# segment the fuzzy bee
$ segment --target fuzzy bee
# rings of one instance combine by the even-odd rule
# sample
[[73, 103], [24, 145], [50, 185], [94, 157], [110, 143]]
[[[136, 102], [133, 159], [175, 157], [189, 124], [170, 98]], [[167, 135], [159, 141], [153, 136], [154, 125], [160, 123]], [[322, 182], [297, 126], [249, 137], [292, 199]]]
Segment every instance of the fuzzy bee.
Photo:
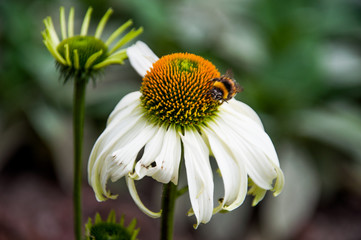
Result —
[[226, 74], [219, 77], [220, 78], [215, 78], [211, 80], [209, 80], [213, 82], [213, 86], [209, 93], [214, 100], [217, 100], [222, 102], [226, 101], [226, 102], [231, 99], [238, 93], [243, 91], [243, 88], [232, 78], [233, 76], [232, 72], [229, 70], [227, 70]]

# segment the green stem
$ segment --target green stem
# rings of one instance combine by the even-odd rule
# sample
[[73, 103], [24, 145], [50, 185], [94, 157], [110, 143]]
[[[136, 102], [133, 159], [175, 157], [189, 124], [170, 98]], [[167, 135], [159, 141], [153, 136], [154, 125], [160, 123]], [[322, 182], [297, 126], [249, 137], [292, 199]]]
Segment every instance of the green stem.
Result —
[[87, 79], [80, 77], [76, 77], [74, 80], [74, 87], [73, 110], [73, 124], [74, 146], [74, 181], [73, 192], [74, 222], [75, 240], [81, 240], [82, 236], [82, 212], [81, 205], [82, 201], [81, 197], [82, 183], [82, 154], [83, 132], [84, 123], [85, 101], [85, 94]]
[[173, 231], [174, 219], [175, 201], [177, 197], [177, 186], [171, 182], [163, 185], [162, 206], [161, 230], [161, 235], [160, 239], [163, 240], [169, 240], [173, 239]]

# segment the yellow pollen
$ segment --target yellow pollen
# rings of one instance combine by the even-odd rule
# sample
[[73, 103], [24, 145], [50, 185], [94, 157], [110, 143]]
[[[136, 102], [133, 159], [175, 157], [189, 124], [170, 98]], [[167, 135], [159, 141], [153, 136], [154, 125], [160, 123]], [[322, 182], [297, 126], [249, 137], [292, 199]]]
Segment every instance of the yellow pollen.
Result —
[[212, 79], [220, 77], [220, 73], [212, 63], [197, 55], [185, 53], [175, 53], [163, 57], [158, 60], [147, 73], [143, 80], [141, 89], [143, 106], [150, 118], [158, 122], [169, 124], [174, 124], [180, 126], [196, 126], [213, 116], [216, 112], [220, 103], [214, 100], [209, 93], [213, 86]]

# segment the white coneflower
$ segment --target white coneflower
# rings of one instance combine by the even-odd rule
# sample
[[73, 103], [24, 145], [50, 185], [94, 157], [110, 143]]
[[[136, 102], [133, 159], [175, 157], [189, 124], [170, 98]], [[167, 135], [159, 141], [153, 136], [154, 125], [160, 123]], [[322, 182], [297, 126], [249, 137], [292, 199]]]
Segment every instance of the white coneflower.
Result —
[[93, 74], [105, 67], [112, 64], [122, 64], [127, 57], [126, 50], [119, 48], [140, 34], [144, 30], [140, 28], [137, 30], [133, 29], [114, 44], [113, 43], [128, 27], [132, 25], [131, 19], [125, 23], [113, 32], [104, 43], [101, 37], [105, 25], [113, 11], [111, 8], [107, 11], [100, 21], [94, 35], [87, 35], [92, 11], [91, 7], [87, 10], [79, 35], [74, 35], [74, 8], [71, 7], [68, 18], [68, 25], [66, 22], [64, 7], [60, 7], [60, 19], [61, 39], [60, 41], [55, 29], [51, 17], [44, 18], [45, 29], [42, 33], [45, 45], [56, 61], [66, 81], [67, 80], [77, 74], [85, 75], [81, 77], [93, 77]]
[[[106, 188], [109, 177], [113, 182], [125, 176], [132, 197], [141, 209], [147, 214], [157, 218], [161, 213], [150, 212], [141, 202], [135, 188], [134, 181], [149, 176], [162, 183], [172, 182], [177, 185], [180, 161], [183, 154], [186, 170], [189, 194], [192, 207], [189, 213], [195, 215], [197, 219], [196, 227], [201, 223], [207, 223], [213, 214], [221, 210], [230, 211], [240, 206], [248, 193], [255, 196], [253, 204], [257, 204], [264, 196], [267, 190], [273, 190], [275, 196], [281, 192], [284, 182], [284, 178], [275, 149], [258, 116], [250, 107], [239, 101], [232, 99], [225, 103], [213, 98], [211, 93], [214, 86], [212, 79], [220, 78], [220, 74], [214, 65], [200, 56], [186, 53], [178, 53], [167, 55], [159, 59], [143, 42], [138, 42], [127, 50], [130, 62], [135, 69], [143, 78], [141, 89], [126, 96], [119, 102], [109, 117], [107, 127], [96, 142], [91, 153], [88, 168], [89, 183], [93, 188], [99, 201], [114, 197]], [[213, 175], [210, 163], [210, 155], [214, 156], [224, 182], [224, 196], [215, 208], [213, 201], [214, 188]], [[138, 153], [144, 148], [142, 156], [137, 160]]]

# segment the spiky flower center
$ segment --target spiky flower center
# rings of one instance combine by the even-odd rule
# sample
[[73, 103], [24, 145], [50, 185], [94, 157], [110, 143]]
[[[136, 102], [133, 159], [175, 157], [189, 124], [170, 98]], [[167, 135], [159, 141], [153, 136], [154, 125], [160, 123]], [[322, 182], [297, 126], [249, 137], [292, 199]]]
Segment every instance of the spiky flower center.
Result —
[[[71, 63], [69, 67], [73, 67], [77, 66], [77, 61], [78, 61], [80, 69], [87, 69], [100, 62], [107, 58], [108, 52], [108, 48], [103, 42], [103, 41], [92, 36], [76, 36], [64, 39], [57, 47], [57, 50], [64, 59], [69, 59]], [[96, 56], [97, 52], [99, 55], [93, 63], [89, 66], [85, 66], [91, 56]]]
[[172, 124], [183, 127], [192, 126], [198, 126], [215, 114], [220, 103], [212, 99], [209, 93], [213, 86], [212, 79], [220, 76], [220, 74], [214, 65], [203, 58], [193, 54], [183, 53], [177, 53], [162, 57], [157, 61], [143, 79], [141, 90], [142, 94], [141, 100], [144, 108], [151, 119], [161, 123]]

